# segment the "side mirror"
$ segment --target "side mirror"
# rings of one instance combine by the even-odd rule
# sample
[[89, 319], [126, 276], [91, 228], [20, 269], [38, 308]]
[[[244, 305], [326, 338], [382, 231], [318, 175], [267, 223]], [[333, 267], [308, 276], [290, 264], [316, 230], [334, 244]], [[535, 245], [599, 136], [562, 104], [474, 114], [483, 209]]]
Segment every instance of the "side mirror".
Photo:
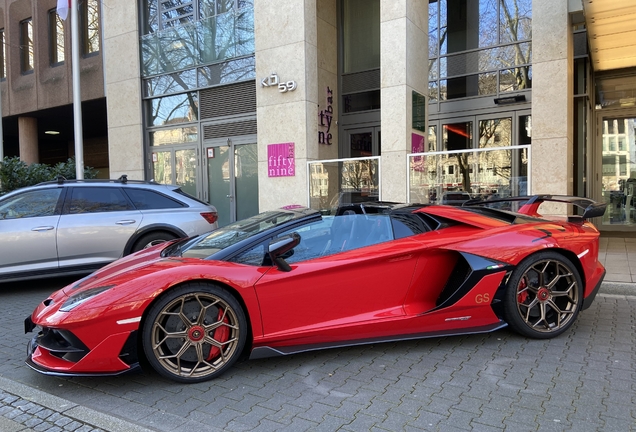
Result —
[[292, 270], [290, 265], [285, 260], [283, 257], [286, 253], [296, 247], [300, 243], [301, 237], [298, 233], [295, 232], [275, 239], [269, 244], [268, 251], [272, 262], [276, 263], [277, 268], [282, 271], [288, 272]]

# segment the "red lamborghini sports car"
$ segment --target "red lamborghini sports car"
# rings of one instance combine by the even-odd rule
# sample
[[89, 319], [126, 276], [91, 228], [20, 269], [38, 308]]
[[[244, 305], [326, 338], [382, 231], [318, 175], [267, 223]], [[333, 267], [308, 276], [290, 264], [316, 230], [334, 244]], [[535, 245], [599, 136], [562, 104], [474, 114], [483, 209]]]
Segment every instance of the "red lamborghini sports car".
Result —
[[[499, 200], [517, 202], [518, 212], [469, 204], [462, 207], [371, 203], [341, 205], [332, 216], [297, 206], [266, 212], [197, 237], [165, 243], [124, 258], [50, 295], [25, 321], [26, 332], [37, 331], [28, 347], [27, 365], [44, 374], [68, 376], [114, 375], [137, 369], [142, 359], [164, 376], [180, 382], [198, 382], [221, 375], [242, 355], [254, 358], [292, 354], [315, 349], [429, 337], [494, 331], [506, 326], [529, 338], [552, 338], [566, 331], [593, 301], [606, 271], [598, 260], [599, 233], [587, 219], [603, 215], [606, 206], [583, 198], [546, 195]], [[580, 216], [544, 218], [537, 211], [543, 201], [555, 201], [583, 208]]]

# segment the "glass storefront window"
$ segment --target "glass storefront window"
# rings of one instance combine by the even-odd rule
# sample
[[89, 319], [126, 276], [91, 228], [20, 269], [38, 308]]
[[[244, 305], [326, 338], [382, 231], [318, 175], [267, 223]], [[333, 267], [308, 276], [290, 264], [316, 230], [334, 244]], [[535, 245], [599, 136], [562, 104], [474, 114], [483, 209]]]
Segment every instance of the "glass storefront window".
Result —
[[344, 95], [343, 100], [344, 105], [343, 109], [343, 113], [349, 113], [381, 109], [380, 108], [380, 90], [375, 90], [371, 91]]
[[198, 95], [195, 91], [178, 95], [155, 98], [148, 101], [149, 106], [148, 119], [148, 126], [157, 126], [170, 124], [192, 122], [198, 120], [199, 116], [198, 111]]
[[185, 127], [168, 129], [163, 129], [150, 132], [150, 146], [159, 146], [175, 144], [180, 144], [196, 142], [198, 141], [198, 130], [197, 126], [189, 126]]
[[310, 207], [327, 214], [339, 205], [350, 203], [365, 202], [374, 202], [379, 200], [380, 168], [380, 161], [378, 157], [349, 160], [345, 159], [313, 162], [308, 165]]
[[603, 218], [603, 224], [612, 225], [636, 225], [636, 203], [634, 199], [636, 192], [636, 118], [604, 118], [603, 123], [602, 174], [602, 196], [607, 205], [607, 209]]
[[483, 120], [479, 121], [479, 147], [482, 148], [495, 147], [510, 146], [512, 143], [512, 118], [496, 118], [498, 119]]
[[201, 66], [234, 58], [253, 55], [255, 51], [254, 38], [254, 27], [253, 8], [249, 2], [238, 2], [242, 5], [219, 14], [199, 17], [199, 12], [193, 15], [198, 18], [194, 21], [186, 20], [178, 25], [170, 26], [162, 26], [157, 17], [156, 6], [148, 4], [145, 11], [148, 15], [145, 19], [148, 27], [147, 34], [141, 37], [142, 72], [145, 77], [163, 73], [171, 73], [175, 71]]
[[437, 0], [429, 3], [429, 90], [435, 97], [430, 97], [429, 101], [435, 103], [440, 101], [471, 97], [492, 95], [531, 88], [531, 73], [532, 51], [531, 38], [532, 0], [504, 0], [495, 2], [490, 0]]
[[530, 146], [513, 146], [508, 150], [490, 150], [484, 149], [472, 151], [458, 151], [440, 154], [409, 156], [409, 202], [428, 203], [439, 203], [462, 204], [458, 201], [476, 198], [504, 198], [509, 196], [528, 195], [528, 166]]
[[461, 123], [445, 124], [442, 126], [443, 140], [443, 149], [447, 151], [469, 149], [473, 147], [472, 134], [472, 122], [459, 122]]

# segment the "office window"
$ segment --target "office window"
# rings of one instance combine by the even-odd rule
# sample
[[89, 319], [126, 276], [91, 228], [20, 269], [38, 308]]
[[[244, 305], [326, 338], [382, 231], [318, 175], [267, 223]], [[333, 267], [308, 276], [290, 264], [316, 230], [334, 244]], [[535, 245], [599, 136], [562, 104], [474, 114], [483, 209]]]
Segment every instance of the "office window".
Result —
[[21, 61], [21, 69], [22, 73], [28, 73], [33, 71], [34, 67], [34, 52], [32, 19], [30, 18], [20, 22], [20, 39]]
[[51, 65], [57, 65], [65, 61], [64, 26], [64, 21], [60, 18], [55, 9], [51, 9], [48, 14], [49, 20], [49, 43], [50, 61]]
[[6, 77], [6, 60], [5, 51], [5, 35], [4, 28], [0, 30], [0, 44], [1, 42], [0, 54], [1, 58], [0, 59], [0, 79], [5, 79]]
[[82, 55], [87, 56], [99, 52], [100, 48], [99, 31], [99, 0], [82, 0], [80, 10], [81, 14], [82, 48]]

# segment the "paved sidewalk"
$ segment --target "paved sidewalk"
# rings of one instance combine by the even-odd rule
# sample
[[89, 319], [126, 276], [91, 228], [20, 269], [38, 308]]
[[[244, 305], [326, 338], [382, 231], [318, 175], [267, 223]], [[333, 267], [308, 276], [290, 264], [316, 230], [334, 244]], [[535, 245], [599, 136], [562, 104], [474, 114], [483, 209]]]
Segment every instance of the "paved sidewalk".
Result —
[[65, 431], [74, 432], [144, 432], [150, 430], [114, 417], [104, 414], [50, 394], [16, 382], [0, 377], [0, 431], [5, 432], [31, 431], [48, 432], [61, 432]]
[[600, 241], [599, 256], [599, 260], [605, 267], [607, 272], [604, 281], [613, 283], [636, 283], [636, 238], [623, 238], [605, 237], [601, 236]]

